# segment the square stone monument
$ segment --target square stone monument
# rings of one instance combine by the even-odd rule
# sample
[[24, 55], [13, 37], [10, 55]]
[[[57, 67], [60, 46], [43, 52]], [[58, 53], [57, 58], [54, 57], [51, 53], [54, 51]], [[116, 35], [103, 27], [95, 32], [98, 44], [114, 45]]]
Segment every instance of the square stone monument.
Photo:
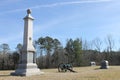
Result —
[[103, 60], [101, 63], [101, 65], [100, 69], [108, 69], [109, 67], [109, 62], [107, 60]]
[[32, 37], [33, 33], [33, 21], [34, 19], [31, 15], [31, 11], [29, 8], [27, 11], [27, 14], [24, 19], [24, 34], [23, 43], [22, 54], [20, 56], [21, 58], [19, 59], [21, 59], [17, 69], [16, 68], [15, 72], [11, 73], [11, 75], [22, 76], [23, 76], [38, 75], [44, 72], [41, 72], [39, 68], [38, 68], [36, 63], [35, 62], [35, 48], [33, 46], [33, 35]]

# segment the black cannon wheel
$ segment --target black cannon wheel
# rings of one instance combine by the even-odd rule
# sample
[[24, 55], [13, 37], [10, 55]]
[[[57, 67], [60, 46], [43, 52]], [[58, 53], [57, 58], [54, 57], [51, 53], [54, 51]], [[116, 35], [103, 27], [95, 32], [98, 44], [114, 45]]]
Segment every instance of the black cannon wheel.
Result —
[[67, 68], [73, 70], [73, 66], [71, 64], [67, 64]]
[[64, 68], [63, 66], [65, 65], [62, 63], [58, 65], [58, 72], [63, 72]]

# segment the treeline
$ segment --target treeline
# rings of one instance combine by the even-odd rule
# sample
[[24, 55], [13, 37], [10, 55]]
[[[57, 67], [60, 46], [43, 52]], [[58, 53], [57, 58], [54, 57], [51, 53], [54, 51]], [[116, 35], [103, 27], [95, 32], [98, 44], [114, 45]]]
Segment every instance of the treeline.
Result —
[[1, 44], [0, 47], [0, 70], [8, 70], [15, 69], [16, 68], [19, 61], [19, 52], [15, 51], [16, 52], [11, 52], [9, 46], [10, 45], [3, 43], [5, 44]]
[[[48, 36], [45, 37], [41, 37], [37, 40], [33, 42], [33, 44], [36, 49], [36, 62], [39, 68], [55, 68], [61, 63], [70, 63], [74, 66], [89, 66], [90, 62], [93, 61], [95, 61], [98, 66], [103, 59], [104, 61], [104, 59], [109, 61], [110, 65], [120, 65], [120, 53], [118, 49], [118, 51], [114, 51], [114, 49], [115, 45], [114, 40], [111, 36], [107, 36], [107, 37], [104, 42], [106, 45], [105, 47], [105, 44], [103, 49], [103, 41], [98, 38], [94, 39], [93, 41], [89, 42], [80, 38], [72, 39], [68, 39], [66, 42], [66, 44], [63, 48], [63, 46], [59, 40], [57, 39], [52, 38]], [[10, 69], [14, 69], [16, 68], [18, 63], [19, 63], [19, 56], [22, 52], [22, 44], [18, 44], [16, 47], [16, 51], [11, 51], [8, 44], [1, 44], [0, 47], [0, 69], [3, 70]]]
[[58, 39], [54, 39], [50, 37], [46, 37], [44, 38], [42, 37], [40, 38], [35, 42], [37, 53], [39, 53], [39, 55], [37, 55], [37, 63], [40, 68], [49, 68], [56, 67], [59, 65], [57, 64], [64, 63], [71, 63], [75, 66], [80, 66], [82, 61], [82, 40], [80, 39], [73, 40], [71, 39], [68, 40], [65, 48], [63, 48], [63, 47]]

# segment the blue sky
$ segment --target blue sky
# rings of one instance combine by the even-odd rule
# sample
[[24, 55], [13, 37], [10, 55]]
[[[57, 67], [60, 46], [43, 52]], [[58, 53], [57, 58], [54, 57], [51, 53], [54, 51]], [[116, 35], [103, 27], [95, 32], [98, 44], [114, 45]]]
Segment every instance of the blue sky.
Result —
[[65, 44], [67, 39], [71, 38], [75, 39], [76, 38], [82, 38], [82, 39], [90, 41], [98, 37], [99, 38], [102, 40], [104, 40], [107, 35], [112, 35], [112, 36], [115, 40], [115, 41], [118, 45], [115, 46], [119, 47], [120, 41], [120, 0], [0, 0], [0, 26], [0, 44], [4, 43], [8, 43], [11, 49], [14, 49], [18, 43], [23, 43], [23, 31], [24, 23], [23, 19], [26, 15], [26, 9], [30, 8], [32, 11], [32, 16], [35, 18], [34, 23], [34, 32], [33, 37], [34, 35], [34, 40], [36, 40], [40, 37], [50, 36], [51, 37], [59, 39], [63, 45]]

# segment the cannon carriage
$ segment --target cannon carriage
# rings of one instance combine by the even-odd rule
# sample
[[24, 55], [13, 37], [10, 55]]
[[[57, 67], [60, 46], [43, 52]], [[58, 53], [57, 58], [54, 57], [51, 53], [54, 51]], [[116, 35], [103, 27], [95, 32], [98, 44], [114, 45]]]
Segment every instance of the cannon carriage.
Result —
[[65, 64], [62, 63], [58, 65], [58, 72], [65, 72], [70, 71], [71, 72], [75, 72], [73, 69], [73, 68], [72, 64], [67, 64], [69, 63]]

